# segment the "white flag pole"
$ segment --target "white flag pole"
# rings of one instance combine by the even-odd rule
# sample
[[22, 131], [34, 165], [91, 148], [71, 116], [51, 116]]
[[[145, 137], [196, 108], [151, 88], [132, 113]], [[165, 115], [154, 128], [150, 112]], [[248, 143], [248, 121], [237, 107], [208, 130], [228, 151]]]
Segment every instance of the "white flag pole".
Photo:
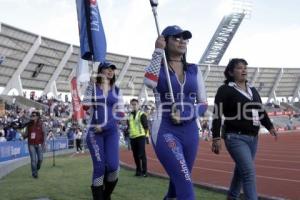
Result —
[[[167, 80], [168, 88], [169, 90], [172, 103], [175, 103], [175, 101], [172, 87], [170, 79], [170, 73], [169, 75], [168, 65], [165, 52], [164, 51], [163, 58], [164, 66]], [[150, 2], [152, 9], [153, 14], [155, 21], [157, 32], [158, 36], [160, 36], [160, 31], [158, 22], [157, 11], [158, 1], [156, 0], [150, 0]]]
[[[96, 70], [96, 75], [94, 85], [93, 83], [94, 89], [94, 106], [95, 112], [96, 126], [98, 122], [98, 116], [97, 101], [97, 86], [96, 88], [98, 74]], [[93, 65], [92, 70], [92, 76], [94, 75], [93, 73], [94, 63], [95, 65], [94, 57], [92, 54], [92, 67]]]

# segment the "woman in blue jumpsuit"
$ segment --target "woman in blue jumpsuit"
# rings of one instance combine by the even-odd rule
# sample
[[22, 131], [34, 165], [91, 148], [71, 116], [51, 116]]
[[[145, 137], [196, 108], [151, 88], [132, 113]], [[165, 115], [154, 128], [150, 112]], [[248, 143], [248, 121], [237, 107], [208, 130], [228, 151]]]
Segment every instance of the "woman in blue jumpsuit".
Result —
[[[119, 163], [119, 135], [117, 127], [117, 120], [124, 116], [123, 109], [123, 103], [121, 91], [115, 85], [115, 72], [116, 66], [107, 62], [99, 64], [96, 83], [90, 83], [86, 89], [83, 101], [84, 109], [87, 110], [90, 115], [89, 121], [88, 132], [86, 139], [93, 163], [93, 178], [91, 187], [94, 200], [110, 200], [110, 196], [118, 181]], [[95, 96], [95, 88], [96, 90], [96, 99]]]
[[[151, 138], [157, 156], [170, 178], [169, 189], [164, 199], [191, 200], [195, 199], [191, 174], [198, 148], [199, 136], [199, 130], [197, 121], [198, 116], [203, 115], [207, 108], [206, 94], [201, 71], [195, 64], [190, 64], [186, 62], [186, 53], [188, 41], [192, 36], [191, 31], [183, 30], [177, 26], [169, 26], [163, 30], [162, 35], [158, 37], [155, 44], [155, 48], [150, 65], [146, 68], [144, 82], [147, 86], [153, 89], [155, 94], [157, 109], [157, 114], [154, 122], [152, 126], [152, 133]], [[162, 62], [164, 49], [167, 58], [170, 77], [174, 95], [175, 103], [171, 102], [169, 91], [167, 85], [166, 74]]]

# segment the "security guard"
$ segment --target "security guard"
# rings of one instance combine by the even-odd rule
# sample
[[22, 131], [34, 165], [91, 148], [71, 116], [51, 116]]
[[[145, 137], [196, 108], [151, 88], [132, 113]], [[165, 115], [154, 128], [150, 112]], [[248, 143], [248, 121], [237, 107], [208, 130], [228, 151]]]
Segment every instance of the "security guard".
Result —
[[139, 111], [139, 103], [137, 99], [132, 99], [130, 102], [131, 108], [132, 106], [132, 111], [129, 116], [128, 125], [130, 141], [132, 151], [136, 166], [136, 172], [135, 176], [142, 176], [147, 177], [147, 161], [145, 148], [146, 140], [146, 133], [149, 132], [147, 117], [145, 113], [141, 111]]

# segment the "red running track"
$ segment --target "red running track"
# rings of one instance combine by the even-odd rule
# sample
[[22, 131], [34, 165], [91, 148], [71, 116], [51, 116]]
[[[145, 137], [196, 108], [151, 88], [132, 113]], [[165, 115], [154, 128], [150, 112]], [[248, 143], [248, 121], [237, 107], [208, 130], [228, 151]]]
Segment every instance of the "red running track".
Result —
[[[300, 199], [300, 133], [283, 133], [279, 135], [277, 142], [269, 135], [260, 135], [258, 150], [256, 157], [256, 173], [258, 193], [261, 195], [271, 197], [275, 197], [279, 199], [286, 199], [295, 200]], [[211, 142], [201, 141], [193, 171], [193, 182], [204, 185], [214, 185], [218, 187], [223, 187], [228, 188], [231, 180], [234, 164], [224, 145], [221, 154], [217, 155], [213, 154], [210, 150]], [[149, 172], [151, 172], [165, 176], [167, 176], [163, 168], [157, 159], [155, 154], [151, 145], [147, 145], [147, 155]], [[121, 161], [126, 164], [134, 168], [134, 163], [131, 152], [124, 148], [121, 151]]]

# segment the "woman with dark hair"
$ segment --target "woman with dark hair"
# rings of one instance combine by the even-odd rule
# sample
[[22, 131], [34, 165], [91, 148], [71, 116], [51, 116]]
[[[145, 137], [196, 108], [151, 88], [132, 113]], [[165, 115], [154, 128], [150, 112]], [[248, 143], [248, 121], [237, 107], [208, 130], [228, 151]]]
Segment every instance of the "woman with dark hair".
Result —
[[[277, 139], [277, 133], [272, 124], [265, 110], [264, 110], [260, 96], [256, 89], [247, 83], [247, 61], [243, 59], [236, 58], [231, 59], [224, 72], [225, 78], [224, 85], [220, 86], [216, 94], [215, 98], [214, 117], [212, 125], [213, 140], [212, 147], [212, 151], [217, 154], [219, 154], [221, 149], [221, 132], [224, 139], [227, 150], [231, 156], [235, 163], [235, 167], [230, 188], [228, 192], [228, 200], [234, 200], [239, 199], [240, 191], [243, 186], [243, 188], [245, 199], [250, 200], [257, 200], [256, 182], [254, 161], [257, 148], [259, 129], [261, 124], [266, 127], [273, 136]], [[225, 118], [223, 127], [221, 131], [222, 117]]]
[[92, 188], [93, 198], [95, 200], [110, 200], [110, 197], [118, 181], [119, 163], [119, 135], [117, 125], [117, 121], [124, 116], [123, 107], [123, 98], [120, 89], [115, 84], [115, 72], [116, 66], [108, 62], [104, 62], [99, 65], [95, 84], [91, 82], [86, 90], [83, 101], [84, 110], [89, 110], [90, 116], [88, 128], [88, 133], [86, 139], [87, 143], [93, 162], [93, 176], [91, 190]]
[[[154, 91], [156, 99], [157, 111], [156, 116], [152, 125], [151, 138], [157, 156], [170, 177], [169, 189], [164, 199], [191, 200], [195, 199], [191, 174], [198, 148], [199, 138], [199, 128], [197, 122], [199, 116], [203, 115], [207, 108], [206, 94], [201, 71], [195, 64], [186, 63], [186, 54], [188, 41], [192, 36], [191, 31], [183, 30], [178, 26], [168, 26], [163, 30], [162, 35], [158, 37], [155, 44], [155, 48], [150, 65], [146, 69], [144, 83]], [[166, 74], [162, 62], [163, 54], [165, 50], [168, 63], [168, 68], [170, 75], [170, 79], [174, 95], [175, 102], [171, 101], [169, 90], [167, 86]]]

